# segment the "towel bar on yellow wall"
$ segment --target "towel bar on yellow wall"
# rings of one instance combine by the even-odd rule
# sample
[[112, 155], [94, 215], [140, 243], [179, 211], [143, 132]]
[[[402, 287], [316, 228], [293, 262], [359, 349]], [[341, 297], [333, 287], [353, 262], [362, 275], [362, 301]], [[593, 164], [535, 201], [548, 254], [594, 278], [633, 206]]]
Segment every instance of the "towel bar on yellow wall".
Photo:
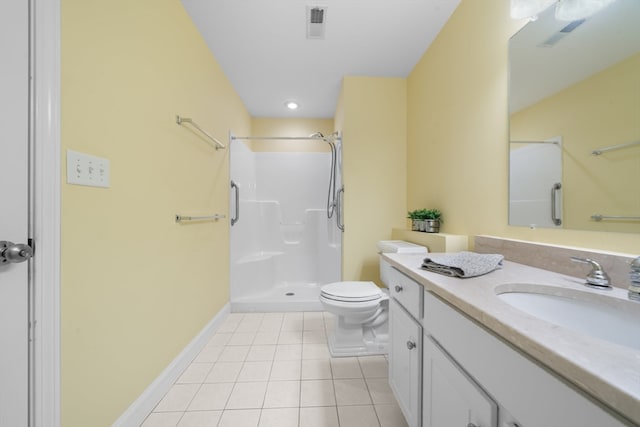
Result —
[[179, 223], [187, 221], [201, 221], [212, 220], [217, 221], [217, 220], [226, 218], [226, 215], [222, 214], [217, 214], [206, 216], [188, 216], [176, 214], [175, 216], [175, 220], [178, 224]]
[[199, 131], [208, 138], [216, 144], [214, 146], [216, 150], [227, 148], [223, 144], [214, 137], [204, 130], [196, 123], [190, 118], [186, 118], [176, 115], [176, 123], [181, 126], [184, 122], [189, 124]]
[[640, 145], [640, 140], [638, 141], [631, 142], [600, 148], [596, 149], [591, 152], [592, 155], [596, 155], [596, 156], [600, 155], [605, 152], [619, 149], [637, 145]]
[[619, 220], [636, 221], [640, 221], [640, 216], [615, 216], [609, 215], [595, 214], [591, 216], [591, 219], [595, 221], [610, 220]]

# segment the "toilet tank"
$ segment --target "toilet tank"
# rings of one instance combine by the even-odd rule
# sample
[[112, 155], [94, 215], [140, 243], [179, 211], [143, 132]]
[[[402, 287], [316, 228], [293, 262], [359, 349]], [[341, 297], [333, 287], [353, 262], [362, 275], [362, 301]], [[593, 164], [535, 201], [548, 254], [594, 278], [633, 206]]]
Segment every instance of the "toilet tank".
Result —
[[[393, 253], [416, 254], [424, 254], [428, 253], [428, 248], [408, 242], [399, 240], [392, 240], [388, 241], [378, 241], [378, 253]], [[380, 277], [385, 287], [389, 286], [389, 280], [391, 268], [392, 268], [390, 264], [380, 257]]]

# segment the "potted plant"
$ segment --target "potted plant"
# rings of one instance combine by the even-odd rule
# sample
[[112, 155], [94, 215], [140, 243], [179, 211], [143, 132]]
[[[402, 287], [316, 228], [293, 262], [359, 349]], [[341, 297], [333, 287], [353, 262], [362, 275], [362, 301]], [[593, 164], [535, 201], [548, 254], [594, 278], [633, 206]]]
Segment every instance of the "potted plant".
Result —
[[414, 211], [409, 211], [408, 214], [407, 218], [411, 219], [412, 223], [411, 228], [412, 231], [420, 231], [420, 224], [419, 224], [421, 220], [420, 215], [421, 210], [412, 210]]
[[437, 209], [425, 209], [422, 213], [423, 220], [425, 225], [424, 231], [430, 233], [439, 233], [440, 224], [442, 221], [442, 213]]

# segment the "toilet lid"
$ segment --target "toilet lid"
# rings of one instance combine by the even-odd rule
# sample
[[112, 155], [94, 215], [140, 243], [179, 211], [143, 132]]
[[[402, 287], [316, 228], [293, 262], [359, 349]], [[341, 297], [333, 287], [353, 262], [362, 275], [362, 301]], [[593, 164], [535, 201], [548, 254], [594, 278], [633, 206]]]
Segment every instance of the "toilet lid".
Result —
[[338, 282], [325, 285], [321, 287], [321, 294], [331, 299], [342, 301], [362, 302], [375, 300], [381, 298], [383, 294], [382, 290], [372, 282], [354, 281], [349, 281], [345, 282]]

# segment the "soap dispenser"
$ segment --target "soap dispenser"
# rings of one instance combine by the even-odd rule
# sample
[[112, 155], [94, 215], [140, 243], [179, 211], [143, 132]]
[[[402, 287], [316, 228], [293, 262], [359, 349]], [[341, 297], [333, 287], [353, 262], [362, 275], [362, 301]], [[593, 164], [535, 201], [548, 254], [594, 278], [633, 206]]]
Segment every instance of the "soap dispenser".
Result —
[[638, 257], [632, 261], [631, 264], [630, 278], [629, 293], [628, 292], [629, 299], [640, 301], [640, 257]]

